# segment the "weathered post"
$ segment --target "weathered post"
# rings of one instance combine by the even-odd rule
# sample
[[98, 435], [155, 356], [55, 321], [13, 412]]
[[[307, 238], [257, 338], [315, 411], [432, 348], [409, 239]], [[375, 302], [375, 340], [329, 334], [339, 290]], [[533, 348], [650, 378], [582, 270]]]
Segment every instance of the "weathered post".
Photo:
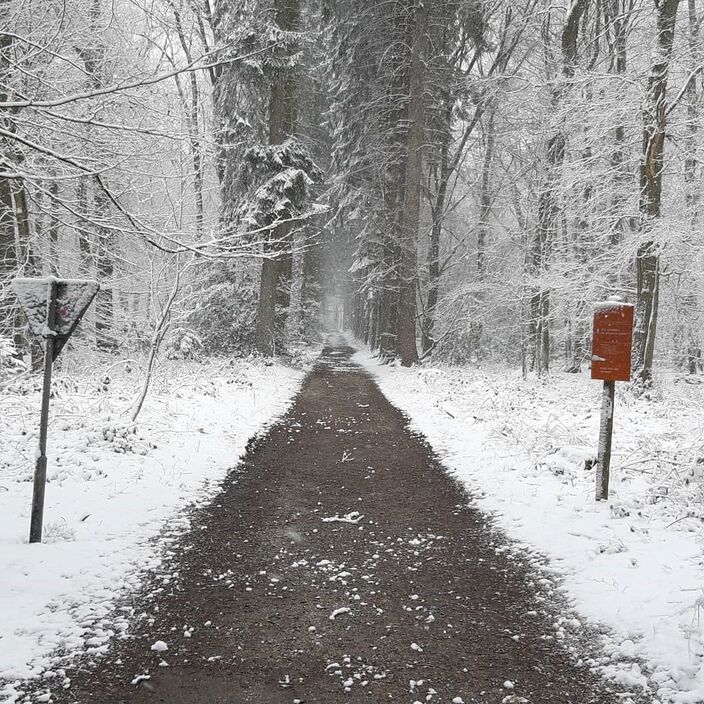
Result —
[[48, 280], [46, 323], [44, 338], [45, 345], [44, 354], [44, 368], [39, 433], [39, 446], [35, 466], [29, 540], [30, 543], [41, 542], [43, 523], [44, 502], [47, 468], [47, 458], [46, 453], [47, 445], [49, 410], [52, 370], [54, 355], [54, 335], [56, 316], [56, 280]]
[[596, 501], [608, 499], [614, 409], [615, 401], [615, 381], [630, 381], [632, 340], [634, 307], [614, 297], [605, 302], [596, 304], [593, 323], [591, 379], [604, 380], [599, 439], [596, 468]]
[[52, 277], [44, 279], [14, 279], [12, 285], [28, 321], [30, 330], [44, 340], [44, 369], [39, 431], [39, 445], [35, 465], [29, 543], [41, 542], [47, 469], [47, 444], [52, 365], [68, 339], [75, 329], [99, 289], [98, 283], [94, 281], [72, 280], [62, 280]]
[[603, 381], [603, 389], [602, 404], [596, 468], [596, 500], [608, 499], [609, 487], [611, 450], [613, 429], [613, 418], [615, 398], [615, 381]]

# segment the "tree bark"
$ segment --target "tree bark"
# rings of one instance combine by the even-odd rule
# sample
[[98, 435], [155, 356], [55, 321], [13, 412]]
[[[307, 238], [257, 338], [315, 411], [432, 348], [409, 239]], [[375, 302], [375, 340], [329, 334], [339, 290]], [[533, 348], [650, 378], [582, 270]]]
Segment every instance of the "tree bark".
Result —
[[[700, 117], [699, 92], [696, 81], [691, 80], [687, 89], [686, 153], [684, 167], [685, 192], [687, 212], [692, 232], [695, 232], [701, 220], [700, 210], [701, 200], [698, 166], [699, 157], [698, 146], [699, 121]], [[688, 292], [683, 298], [682, 302], [685, 313], [685, 324], [682, 332], [687, 370], [690, 374], [696, 374], [702, 357], [701, 336], [698, 325], [700, 305], [696, 292]], [[696, 0], [688, 0], [688, 34], [690, 70], [694, 72], [701, 62], [699, 18], [697, 16]], [[690, 274], [687, 282], [694, 290], [695, 284]]]
[[[2, 176], [0, 180], [0, 286], [6, 286], [11, 279], [21, 274], [23, 259], [21, 255], [21, 247], [29, 248], [29, 214], [27, 208], [26, 185], [22, 177], [12, 177]], [[0, 29], [9, 32], [0, 34], [0, 103], [12, 99], [14, 78], [10, 55], [13, 49], [12, 27], [7, 24], [12, 16], [10, 0], [0, 0]], [[17, 356], [22, 356], [27, 350], [26, 339], [22, 332], [24, 322], [17, 306], [7, 310], [0, 310], [0, 334], [12, 338]], [[6, 169], [11, 170], [23, 161], [23, 155], [8, 138], [1, 138], [0, 143], [0, 153]], [[13, 117], [13, 111], [6, 111], [0, 119], [0, 126], [13, 133], [17, 130]]]
[[[189, 99], [184, 99], [184, 107], [188, 127], [191, 156], [193, 168], [193, 181], [196, 239], [201, 240], [203, 236], [204, 220], [204, 209], [203, 192], [204, 186], [203, 161], [201, 153], [199, 116], [198, 109], [200, 102], [200, 95], [196, 73], [192, 71], [188, 76], [190, 91]], [[192, 53], [184, 32], [180, 12], [173, 0], [171, 2], [177, 34], [186, 59], [190, 65], [193, 61]], [[196, 11], [202, 38], [205, 43], [205, 34], [201, 16]], [[177, 75], [176, 79], [180, 93], [182, 93]]]
[[640, 172], [640, 203], [642, 243], [638, 249], [636, 259], [637, 301], [633, 348], [634, 381], [639, 385], [648, 386], [651, 381], [658, 312], [659, 284], [659, 256], [655, 243], [651, 238], [652, 229], [661, 215], [662, 195], [662, 178], [666, 129], [666, 95], [669, 70], [674, 38], [675, 23], [679, 0], [656, 0], [657, 21], [657, 49], [651, 71], [647, 93], [643, 109], [643, 133]]
[[435, 345], [434, 331], [435, 327], [440, 281], [440, 247], [445, 211], [450, 168], [449, 157], [450, 142], [452, 137], [452, 105], [453, 101], [448, 100], [449, 104], [445, 110], [440, 128], [442, 132], [441, 140], [439, 172], [437, 190], [435, 197], [431, 205], [431, 214], [432, 222], [427, 256], [428, 276], [428, 290], [422, 329], [421, 348], [423, 357], [429, 354]]
[[491, 187], [495, 145], [495, 108], [493, 104], [489, 109], [486, 124], [486, 136], [485, 151], [482, 166], [482, 172], [480, 192], [480, 209], [477, 230], [477, 249], [476, 260], [477, 282], [477, 292], [475, 298], [475, 311], [470, 325], [473, 353], [480, 357], [482, 344], [484, 289], [486, 274], [486, 245], [489, 232], [489, 220], [491, 215], [493, 196]]
[[[614, 141], [610, 162], [612, 170], [614, 186], [610, 204], [611, 226], [610, 244], [614, 246], [621, 242], [625, 233], [632, 228], [632, 218], [628, 218], [624, 213], [624, 204], [626, 200], [626, 191], [630, 189], [633, 176], [628, 166], [627, 157], [626, 127], [620, 122], [614, 129]], [[626, 75], [627, 63], [627, 38], [634, 8], [634, 0], [611, 0], [603, 5], [605, 16], [605, 26], [604, 30], [609, 49], [609, 73], [622, 77]], [[622, 89], [618, 88], [617, 99], [623, 100]], [[612, 275], [611, 280], [614, 286], [617, 282], [616, 277]]]
[[[79, 225], [83, 228], [92, 227], [96, 229], [95, 246], [91, 254], [95, 264], [95, 271], [101, 286], [96, 298], [95, 315], [96, 347], [101, 350], [112, 351], [118, 346], [114, 333], [113, 277], [114, 273], [113, 250], [115, 246], [115, 239], [113, 231], [100, 225], [100, 222], [110, 210], [110, 204], [106, 195], [100, 188], [96, 187], [94, 179], [81, 178], [82, 182], [79, 186], [79, 204], [84, 206], [84, 212], [88, 218]], [[104, 83], [104, 61], [106, 48], [101, 36], [100, 22], [102, 13], [101, 0], [92, 0], [89, 10], [90, 35], [83, 46], [77, 49], [84, 63], [89, 89], [94, 90], [99, 89]], [[90, 250], [87, 237], [79, 232], [79, 248], [86, 259]]]
[[[537, 223], [529, 246], [529, 274], [535, 280], [529, 303], [529, 321], [528, 334], [533, 361], [533, 368], [540, 374], [549, 370], [551, 352], [550, 347], [550, 291], [544, 280], [549, 266], [550, 254], [559, 224], [561, 168], [564, 162], [567, 138], [566, 126], [562, 122], [549, 138], [546, 147], [546, 169], [539, 195]], [[581, 20], [590, 0], [572, 0], [561, 35], [562, 78], [552, 90], [551, 101], [553, 110], [557, 110], [569, 91], [574, 77], [577, 58], [577, 44]]]
[[[271, 257], [262, 260], [256, 330], [255, 336], [257, 349], [265, 356], [273, 356], [275, 349], [277, 292], [281, 282], [291, 271], [291, 254], [281, 252], [281, 244], [290, 238], [290, 225], [282, 224], [275, 228], [272, 238], [272, 244], [266, 246], [265, 251]], [[269, 144], [281, 144], [294, 133], [296, 121], [295, 101], [296, 97], [296, 78], [291, 70], [278, 70], [272, 78], [269, 100]], [[275, 23], [281, 31], [288, 32], [296, 31], [300, 23], [300, 0], [274, 0], [274, 17]]]
[[400, 252], [400, 281], [396, 351], [403, 366], [409, 366], [418, 361], [416, 333], [417, 242], [420, 216], [420, 206], [425, 110], [424, 100], [427, 35], [427, 12], [423, 3], [419, 2], [413, 6], [409, 30], [409, 43], [411, 50], [408, 101], [406, 115], [409, 125], [406, 137], [405, 154], [405, 174], [402, 207]]

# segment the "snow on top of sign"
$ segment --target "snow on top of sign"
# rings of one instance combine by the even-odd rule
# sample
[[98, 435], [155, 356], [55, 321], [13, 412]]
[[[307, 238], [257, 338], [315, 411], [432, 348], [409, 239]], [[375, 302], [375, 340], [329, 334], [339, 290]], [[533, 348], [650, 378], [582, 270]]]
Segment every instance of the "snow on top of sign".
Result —
[[94, 280], [60, 279], [50, 276], [42, 278], [18, 278], [12, 281], [13, 288], [27, 317], [30, 328], [37, 335], [46, 336], [49, 332], [46, 326], [49, 288], [53, 283], [58, 287], [57, 307], [58, 314], [56, 334], [61, 335], [69, 334], [75, 321], [88, 306], [99, 289], [99, 284]]
[[627, 303], [615, 298], [604, 301], [595, 302], [593, 305], [594, 310], [605, 310], [613, 308], [622, 308], [627, 307], [632, 308], [634, 304]]
[[52, 280], [50, 278], [38, 279], [19, 278], [12, 281], [12, 286], [21, 304], [28, 321], [30, 328], [35, 334], [42, 335], [44, 330], [47, 316], [48, 294], [48, 287]]
[[97, 281], [89, 279], [75, 279], [59, 278], [51, 276], [36, 278], [35, 277], [29, 278], [20, 277], [13, 279], [13, 284], [16, 282], [22, 285], [35, 284], [39, 284], [46, 285], [51, 283], [72, 285], [89, 284], [93, 284], [98, 285]]

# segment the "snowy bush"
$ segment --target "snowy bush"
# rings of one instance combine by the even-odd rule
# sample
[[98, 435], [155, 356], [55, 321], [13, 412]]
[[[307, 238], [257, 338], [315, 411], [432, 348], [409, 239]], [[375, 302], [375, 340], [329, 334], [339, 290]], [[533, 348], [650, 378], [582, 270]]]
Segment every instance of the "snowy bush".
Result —
[[9, 337], [0, 334], [0, 380], [4, 378], [24, 371], [26, 367], [23, 361], [18, 358], [16, 349], [14, 343]]
[[199, 295], [198, 307], [191, 319], [194, 331], [201, 343], [205, 354], [232, 354], [245, 355], [254, 349], [254, 340], [256, 321], [255, 315], [257, 294], [255, 277], [245, 273], [237, 277], [237, 282], [231, 271], [221, 270], [215, 278]]
[[53, 521], [45, 525], [42, 539], [44, 543], [73, 542], [76, 538], [76, 534], [74, 529], [67, 525], [65, 521]]
[[177, 360], [199, 360], [203, 352], [203, 344], [200, 338], [194, 332], [180, 328], [172, 332], [166, 346], [166, 354], [168, 359]]
[[117, 423], [112, 423], [102, 428], [102, 438], [111, 448], [115, 452], [121, 454], [128, 454], [147, 455], [150, 449], [154, 447], [137, 434], [137, 429], [135, 425], [131, 424], [124, 425]]

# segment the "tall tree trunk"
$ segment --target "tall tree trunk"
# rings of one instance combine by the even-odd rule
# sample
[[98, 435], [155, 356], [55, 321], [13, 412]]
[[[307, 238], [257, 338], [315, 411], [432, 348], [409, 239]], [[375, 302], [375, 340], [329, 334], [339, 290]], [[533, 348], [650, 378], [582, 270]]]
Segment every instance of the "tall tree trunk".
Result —
[[408, 100], [406, 115], [409, 125], [406, 137], [405, 154], [405, 174], [402, 207], [400, 252], [400, 282], [396, 350], [403, 366], [409, 366], [418, 361], [416, 336], [417, 241], [420, 217], [421, 188], [425, 110], [424, 102], [426, 49], [427, 43], [427, 11], [422, 1], [413, 6], [409, 29], [410, 65]]
[[477, 251], [476, 255], [477, 289], [475, 297], [475, 311], [470, 325], [471, 331], [472, 348], [476, 355], [481, 356], [481, 351], [483, 327], [483, 316], [484, 288], [486, 276], [486, 247], [489, 229], [493, 197], [491, 186], [495, 146], [495, 107], [493, 103], [489, 108], [486, 124], [486, 140], [482, 171], [480, 191], [480, 204], [479, 219], [477, 229]]
[[651, 381], [657, 323], [659, 290], [659, 254], [650, 234], [661, 214], [662, 180], [666, 126], [666, 95], [669, 70], [674, 38], [675, 23], [679, 0], [656, 0], [657, 20], [657, 49], [652, 67], [643, 110], [643, 134], [640, 173], [640, 202], [642, 242], [638, 249], [636, 259], [637, 303], [633, 350], [634, 360], [634, 379], [638, 385], [647, 386]]
[[53, 275], [58, 275], [60, 269], [59, 252], [60, 254], [59, 241], [60, 225], [58, 212], [59, 206], [59, 184], [57, 179], [53, 178], [48, 186], [49, 198], [48, 208], [49, 210], [48, 237], [49, 241], [49, 269]]
[[[0, 176], [0, 290], [5, 289], [11, 279], [21, 274], [23, 261], [22, 248], [29, 248], [29, 215], [27, 207], [26, 185], [20, 176]], [[0, 0], [0, 46], [0, 102], [4, 102], [12, 98], [14, 80], [11, 54], [13, 50], [13, 29], [9, 24], [12, 17], [10, 0]], [[22, 331], [24, 322], [17, 306], [0, 310], [0, 334], [8, 336], [12, 339], [18, 356], [23, 355], [27, 348], [26, 341]], [[23, 156], [11, 139], [4, 138], [0, 140], [0, 157], [3, 163], [4, 170], [11, 172], [23, 161]], [[12, 111], [6, 111], [0, 118], [0, 125], [9, 132], [14, 133], [16, 129]], [[10, 306], [11, 296], [3, 296]]]
[[[685, 192], [687, 214], [692, 232], [695, 232], [701, 220], [700, 210], [701, 206], [700, 181], [698, 169], [699, 154], [698, 145], [699, 121], [700, 117], [699, 94], [696, 80], [691, 80], [687, 89], [687, 115], [684, 170]], [[701, 305], [693, 275], [689, 274], [683, 283], [688, 289], [682, 297], [682, 323], [680, 335], [682, 341], [686, 368], [691, 375], [697, 373], [702, 356], [702, 338], [699, 328], [699, 313]], [[699, 18], [697, 16], [696, 0], [688, 0], [688, 34], [690, 71], [695, 71], [700, 64], [701, 59]]]
[[[529, 245], [529, 273], [535, 279], [529, 303], [529, 338], [534, 367], [539, 374], [549, 371], [550, 357], [550, 292], [545, 280], [549, 265], [550, 254], [559, 224], [561, 171], [565, 156], [567, 137], [566, 127], [563, 121], [547, 141], [545, 173], [539, 195], [537, 223]], [[552, 90], [551, 102], [553, 111], [557, 111], [570, 90], [576, 67], [578, 36], [582, 17], [590, 0], [572, 0], [561, 35], [562, 69], [562, 78]]]
[[[87, 180], [83, 178], [83, 183], [79, 184], [79, 204], [84, 206], [83, 212], [87, 214], [87, 220], [80, 224], [82, 228], [96, 228], [96, 242], [93, 255], [95, 263], [95, 271], [101, 287], [96, 297], [95, 314], [96, 345], [99, 349], [110, 351], [116, 349], [117, 343], [114, 333], [113, 279], [114, 273], [113, 251], [115, 246], [115, 239], [113, 231], [100, 225], [110, 211], [110, 204], [107, 196], [93, 179]], [[89, 20], [90, 32], [83, 46], [77, 49], [84, 63], [90, 91], [98, 89], [104, 84], [104, 61], [106, 48], [101, 36], [101, 0], [92, 0], [89, 10]], [[86, 240], [82, 242], [79, 232], [79, 246], [85, 256], [90, 248]]]
[[[96, 249], [96, 272], [102, 287], [96, 297], [96, 343], [98, 348], [105, 351], [114, 351], [118, 346], [114, 331], [114, 289], [113, 285], [114, 273], [114, 264], [113, 260], [115, 243], [112, 231], [102, 227], [98, 226]], [[104, 194], [96, 190], [94, 197], [94, 211], [96, 218], [108, 212], [110, 206]]]
[[90, 277], [94, 275], [93, 268], [93, 255], [90, 242], [89, 233], [90, 228], [88, 195], [89, 191], [89, 177], [85, 176], [80, 176], [76, 188], [76, 210], [81, 218], [76, 224], [77, 235], [80, 259], [79, 266], [79, 272], [86, 277]]
[[[203, 236], [204, 218], [204, 210], [203, 191], [204, 187], [203, 162], [200, 143], [200, 129], [198, 108], [200, 104], [200, 95], [196, 72], [190, 72], [188, 76], [190, 91], [190, 96], [186, 100], [177, 75], [176, 77], [179, 93], [182, 95], [188, 128], [193, 172], [193, 187], [194, 195], [196, 239], [201, 240]], [[171, 0], [177, 34], [186, 59], [189, 64], [193, 63], [192, 53], [184, 32], [180, 11], [175, 2]], [[205, 33], [200, 13], [196, 12], [202, 37], [207, 46], [205, 39]]]
[[[699, 93], [696, 80], [691, 80], [688, 85], [687, 96], [686, 152], [684, 166], [687, 212], [693, 227], [701, 220], [700, 211], [701, 195], [697, 177], [699, 120], [700, 116]], [[701, 61], [699, 20], [697, 16], [696, 0], [688, 0], [688, 36], [690, 56], [690, 70], [695, 72]]]
[[[16, 229], [16, 249], [21, 268], [18, 273], [27, 277], [37, 277], [41, 275], [41, 263], [36, 251], [35, 243], [32, 231], [26, 184], [14, 192], [14, 202]], [[28, 333], [24, 325], [24, 321], [19, 319], [15, 332], [15, 345], [17, 350], [24, 353], [29, 352], [31, 370], [36, 371], [41, 370], [43, 359], [43, 348], [41, 342], [34, 334]], [[23, 335], [20, 326], [25, 330]]]
[[428, 291], [422, 327], [422, 340], [421, 349], [424, 357], [431, 352], [435, 344], [434, 330], [436, 320], [440, 281], [440, 247], [446, 204], [450, 165], [449, 158], [449, 152], [452, 135], [452, 106], [453, 100], [448, 96], [447, 100], [448, 104], [444, 111], [440, 128], [441, 132], [440, 159], [437, 189], [434, 200], [431, 204], [431, 230], [427, 256], [428, 278]]
[[287, 346], [300, 344], [303, 340], [303, 306], [304, 284], [304, 271], [305, 251], [303, 247], [304, 234], [300, 230], [292, 236], [294, 250], [291, 259], [291, 271], [290, 275], [291, 281], [290, 292], [284, 338]]
[[[256, 346], [260, 353], [266, 356], [272, 356], [275, 351], [277, 293], [281, 280], [291, 272], [291, 254], [281, 252], [281, 243], [289, 240], [291, 227], [287, 224], [281, 224], [275, 228], [272, 238], [272, 244], [265, 246], [265, 253], [270, 256], [262, 260], [256, 330]], [[269, 101], [269, 144], [281, 144], [294, 133], [296, 121], [295, 101], [296, 97], [296, 78], [292, 71], [278, 70], [272, 78]], [[300, 0], [275, 0], [274, 5], [275, 23], [281, 31], [292, 32], [298, 29], [300, 22]]]
[[[614, 139], [610, 161], [612, 169], [614, 186], [610, 204], [611, 228], [610, 244], [614, 246], [620, 243], [625, 233], [632, 228], [632, 218], [628, 218], [624, 213], [627, 193], [631, 188], [632, 175], [627, 162], [626, 128], [620, 120], [613, 131]], [[609, 72], [620, 77], [626, 76], [627, 62], [627, 38], [634, 9], [633, 0], [610, 0], [603, 4], [605, 15], [605, 32], [609, 38]], [[617, 286], [617, 276], [609, 271], [612, 285]], [[623, 100], [621, 88], [619, 87], [618, 99]], [[620, 80], [616, 86], [622, 85]]]

